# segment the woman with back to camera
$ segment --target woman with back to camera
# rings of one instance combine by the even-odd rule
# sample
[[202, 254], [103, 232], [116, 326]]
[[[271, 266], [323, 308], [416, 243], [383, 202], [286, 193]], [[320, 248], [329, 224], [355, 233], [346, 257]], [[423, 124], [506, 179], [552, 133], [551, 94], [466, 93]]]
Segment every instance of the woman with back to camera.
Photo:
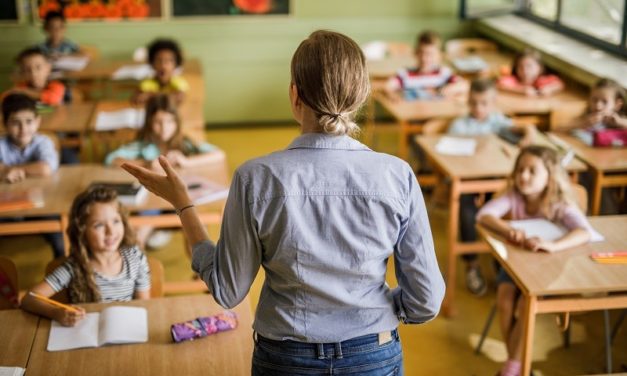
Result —
[[[292, 58], [289, 94], [294, 119], [300, 124], [302, 133], [284, 150], [249, 161], [238, 168], [234, 174], [217, 245], [211, 242], [189, 198], [184, 184], [165, 158], [159, 157], [167, 176], [130, 165], [123, 166], [150, 190], [169, 201], [179, 213], [185, 234], [194, 249], [192, 267], [207, 284], [215, 300], [224, 307], [234, 307], [246, 296], [261, 265], [265, 271], [265, 279], [255, 317], [255, 349], [252, 362], [252, 375], [312, 375], [316, 374], [403, 375], [402, 353], [397, 327], [399, 323], [424, 323], [437, 316], [444, 294], [444, 283], [437, 264], [432, 237], [422, 194], [410, 166], [396, 157], [374, 152], [349, 136], [359, 130], [351, 118], [368, 97], [369, 84], [364, 57], [357, 43], [342, 34], [317, 30], [301, 43]], [[390, 289], [385, 281], [387, 259], [394, 255], [398, 288]]]

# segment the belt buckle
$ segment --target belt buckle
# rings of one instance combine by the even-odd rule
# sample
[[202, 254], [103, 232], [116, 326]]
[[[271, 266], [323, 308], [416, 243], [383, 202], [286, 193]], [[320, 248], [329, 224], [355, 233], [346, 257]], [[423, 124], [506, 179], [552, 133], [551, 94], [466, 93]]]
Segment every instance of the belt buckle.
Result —
[[391, 331], [386, 331], [378, 334], [378, 342], [380, 346], [387, 343], [392, 341], [392, 335]]

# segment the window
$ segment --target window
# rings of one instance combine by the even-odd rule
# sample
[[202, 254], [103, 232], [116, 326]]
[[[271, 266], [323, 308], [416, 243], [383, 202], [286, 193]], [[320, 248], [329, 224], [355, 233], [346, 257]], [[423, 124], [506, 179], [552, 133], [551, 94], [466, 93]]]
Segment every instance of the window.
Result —
[[[626, 14], [627, 0], [490, 0], [460, 0], [462, 18], [474, 18], [477, 11], [487, 6], [493, 9], [500, 9], [499, 14], [514, 13], [542, 24], [559, 32], [593, 45], [598, 48], [623, 56], [627, 56], [626, 40], [627, 36], [627, 19]], [[479, 16], [489, 15], [480, 13]], [[509, 10], [504, 6], [509, 5]]]

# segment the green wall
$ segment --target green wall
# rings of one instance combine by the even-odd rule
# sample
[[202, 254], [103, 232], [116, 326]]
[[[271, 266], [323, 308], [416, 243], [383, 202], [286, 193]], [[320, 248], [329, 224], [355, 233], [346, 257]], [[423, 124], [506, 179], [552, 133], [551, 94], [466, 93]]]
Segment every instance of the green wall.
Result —
[[[175, 19], [167, 21], [127, 22], [109, 23], [100, 22], [69, 24], [68, 36], [80, 44], [97, 46], [104, 57], [129, 58], [133, 50], [158, 36], [170, 36], [180, 41], [188, 57], [201, 59], [206, 84], [205, 121], [210, 124], [264, 121], [285, 121], [291, 118], [287, 96], [287, 88], [289, 81], [289, 64], [292, 53], [303, 38], [316, 29], [329, 29], [346, 33], [360, 43], [376, 39], [387, 40], [413, 41], [417, 32], [424, 28], [434, 29], [449, 37], [463, 33], [465, 29], [457, 20], [457, 0], [433, 0], [427, 1], [407, 0], [292, 0], [293, 14], [287, 17], [260, 17]], [[30, 24], [19, 25], [0, 25], [0, 54], [0, 84], [4, 90], [9, 84], [7, 78], [13, 67], [13, 58], [21, 48], [41, 40], [43, 36], [38, 26]]]

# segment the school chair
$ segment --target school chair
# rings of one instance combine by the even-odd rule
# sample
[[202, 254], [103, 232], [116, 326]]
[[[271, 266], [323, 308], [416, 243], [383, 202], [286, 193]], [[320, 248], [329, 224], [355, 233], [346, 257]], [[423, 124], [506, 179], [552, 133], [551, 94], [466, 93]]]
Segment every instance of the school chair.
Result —
[[[151, 276], [151, 298], [164, 297], [164, 268], [162, 263], [157, 259], [148, 255], [147, 258]], [[66, 257], [57, 258], [48, 263], [45, 270], [45, 275], [52, 273], [56, 268], [60, 266], [66, 261]], [[51, 297], [51, 299], [64, 303], [69, 303], [70, 301], [67, 289], [65, 289], [58, 292]]]
[[[8, 287], [13, 289], [16, 295], [18, 294], [18, 276], [17, 269], [14, 263], [8, 258], [4, 257], [0, 257], [0, 272], [7, 278], [9, 285]], [[14, 309], [16, 308], [11, 301], [4, 296], [4, 294], [0, 294], [0, 310]]]
[[115, 150], [121, 146], [135, 141], [137, 137], [137, 130], [128, 128], [109, 131], [100, 131], [92, 132], [90, 137], [91, 155], [91, 161], [95, 163], [103, 163], [107, 154]]
[[498, 46], [493, 42], [489, 40], [478, 38], [460, 38], [448, 40], [444, 46], [446, 56], [450, 59], [467, 55], [474, 54], [481, 52], [495, 52], [498, 50]]

